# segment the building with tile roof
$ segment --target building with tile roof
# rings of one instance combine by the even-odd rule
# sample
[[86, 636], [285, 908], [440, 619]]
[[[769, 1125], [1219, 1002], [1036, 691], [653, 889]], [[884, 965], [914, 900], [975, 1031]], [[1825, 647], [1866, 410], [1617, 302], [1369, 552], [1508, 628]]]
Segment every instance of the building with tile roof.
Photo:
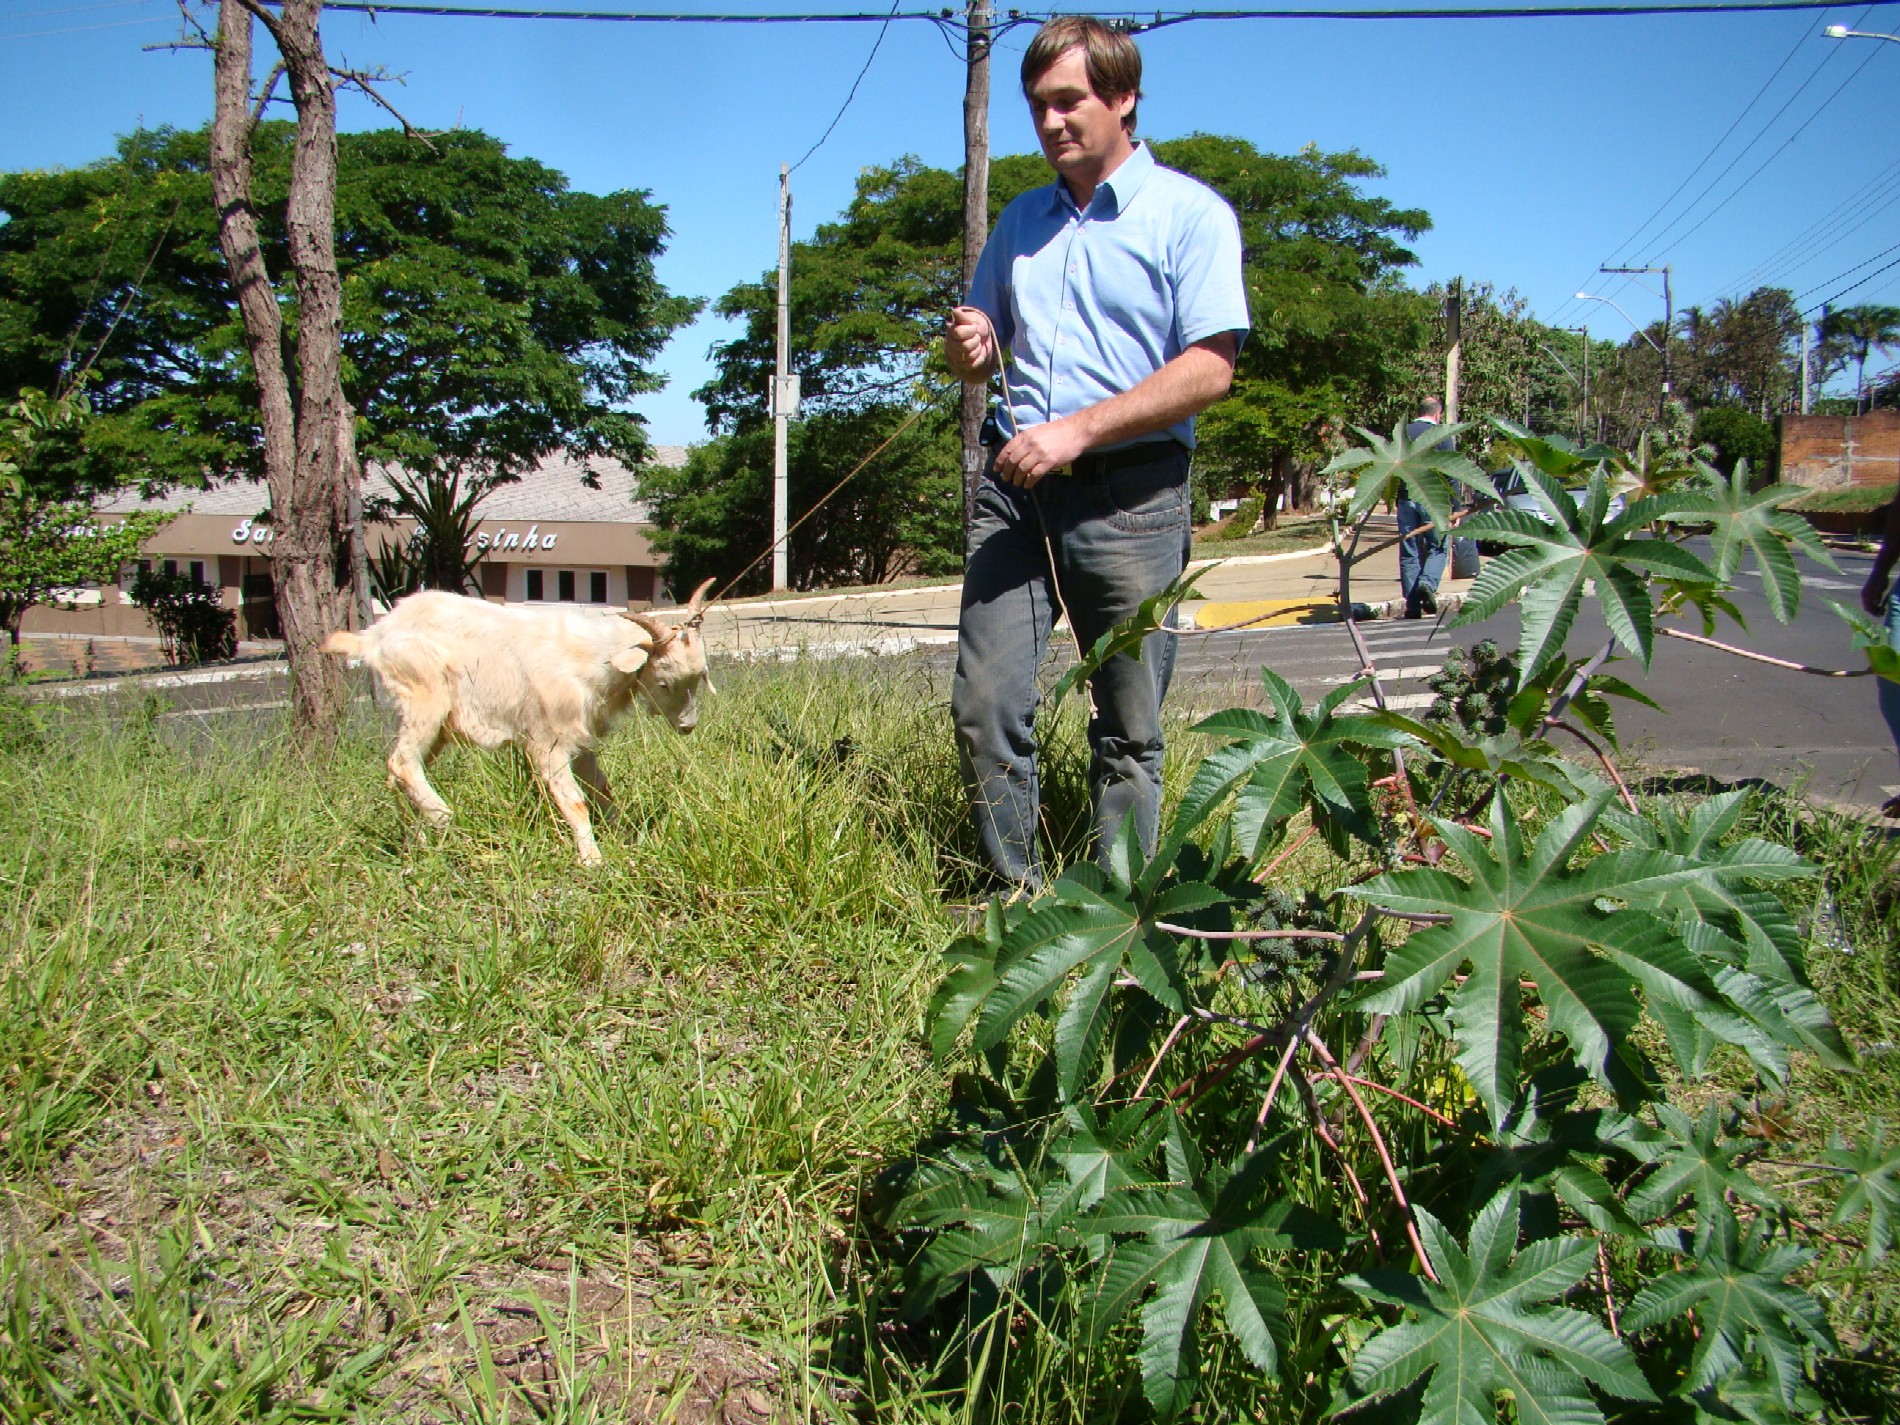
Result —
[[[663, 557], [648, 543], [649, 516], [640, 496], [636, 470], [610, 458], [581, 459], [563, 452], [550, 456], [517, 480], [490, 490], [479, 503], [472, 539], [482, 595], [503, 602], [562, 602], [621, 607], [643, 607], [663, 598]], [[224, 604], [237, 612], [239, 637], [254, 640], [277, 636], [268, 554], [271, 533], [268, 490], [261, 482], [237, 481], [199, 490], [176, 490], [150, 500], [126, 494], [99, 507], [107, 520], [137, 510], [158, 510], [175, 516], [143, 546], [144, 562], [183, 572], [220, 588]], [[35, 608], [25, 617], [24, 632], [79, 637], [150, 636], [154, 631], [147, 615], [126, 597], [136, 569], [127, 569], [119, 587], [77, 591], [69, 606]], [[364, 496], [372, 509], [393, 496], [388, 470], [372, 465], [365, 467]], [[372, 522], [365, 531], [371, 548], [410, 536], [413, 520]], [[653, 463], [676, 468], [685, 462], [685, 446], [652, 446]]]

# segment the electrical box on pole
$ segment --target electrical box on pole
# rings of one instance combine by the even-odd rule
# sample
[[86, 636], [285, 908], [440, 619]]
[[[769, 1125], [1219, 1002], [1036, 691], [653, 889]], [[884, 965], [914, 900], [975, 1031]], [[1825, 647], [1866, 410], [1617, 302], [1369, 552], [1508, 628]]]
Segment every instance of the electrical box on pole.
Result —
[[771, 396], [774, 431], [773, 529], [772, 587], [775, 591], [789, 589], [787, 536], [789, 495], [788, 466], [788, 425], [798, 403], [797, 378], [789, 374], [789, 286], [791, 197], [789, 187], [789, 166], [782, 165], [779, 206], [779, 251], [775, 372]]

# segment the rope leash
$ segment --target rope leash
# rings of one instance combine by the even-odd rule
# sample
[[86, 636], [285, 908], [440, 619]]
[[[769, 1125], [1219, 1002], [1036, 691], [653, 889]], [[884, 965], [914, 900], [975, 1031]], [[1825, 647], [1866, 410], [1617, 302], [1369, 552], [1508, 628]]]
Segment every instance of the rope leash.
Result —
[[921, 406], [902, 422], [895, 431], [837, 482], [797, 520], [790, 525], [782, 537], [773, 539], [764, 550], [707, 600], [688, 626], [699, 627], [703, 622], [706, 608], [723, 597], [743, 578], [773, 554], [782, 543], [787, 543], [793, 534], [847, 484], [928, 412], [930, 406]]

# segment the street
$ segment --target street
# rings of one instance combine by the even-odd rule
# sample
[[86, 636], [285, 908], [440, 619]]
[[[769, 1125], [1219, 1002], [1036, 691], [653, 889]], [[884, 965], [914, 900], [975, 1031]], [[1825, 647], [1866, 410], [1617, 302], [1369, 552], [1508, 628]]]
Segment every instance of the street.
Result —
[[[1613, 704], [1624, 751], [1660, 769], [1730, 780], [1755, 777], [1793, 784], [1826, 801], [1869, 809], [1900, 789], [1900, 768], [1869, 678], [1831, 679], [1789, 672], [1660, 635], [1648, 675], [1630, 658], [1618, 660], [1613, 670], [1661, 703], [1661, 713], [1619, 700]], [[806, 657], [922, 660], [946, 698], [954, 657], [958, 588], [943, 586], [714, 605], [705, 625], [716, 671], [720, 663]], [[1260, 666], [1271, 666], [1310, 702], [1357, 673], [1359, 664], [1346, 631], [1335, 622], [1290, 623], [1258, 629], [1183, 633], [1169, 708], [1187, 714], [1260, 700]], [[198, 726], [225, 743], [244, 737], [235, 723], [266, 733], [288, 702], [282, 664], [262, 663], [46, 688], [54, 697], [162, 697], [166, 723]], [[1840, 669], [1865, 665], [1826, 600], [1855, 604], [1871, 558], [1845, 553], [1836, 572], [1803, 562], [1803, 599], [1797, 620], [1783, 627], [1770, 616], [1756, 575], [1744, 572], [1736, 601], [1748, 621], [1748, 632], [1719, 627], [1718, 638], [1776, 657]], [[1378, 620], [1359, 625], [1395, 707], [1421, 712], [1433, 699], [1423, 682], [1440, 668], [1447, 648], [1493, 638], [1505, 649], [1516, 646], [1519, 616], [1513, 606], [1477, 625], [1455, 629], [1432, 621]], [[1248, 600], [1292, 608], [1327, 598], [1335, 584], [1331, 560], [1311, 555], [1224, 564], [1201, 581], [1218, 602], [1189, 607], [1220, 613]], [[1606, 636], [1596, 604], [1587, 599], [1567, 645], [1574, 655], [1595, 650]], [[1374, 601], [1390, 597], [1396, 586], [1384, 569], [1355, 576], [1355, 593]], [[1065, 628], [1053, 642], [1052, 669], [1073, 659]]]

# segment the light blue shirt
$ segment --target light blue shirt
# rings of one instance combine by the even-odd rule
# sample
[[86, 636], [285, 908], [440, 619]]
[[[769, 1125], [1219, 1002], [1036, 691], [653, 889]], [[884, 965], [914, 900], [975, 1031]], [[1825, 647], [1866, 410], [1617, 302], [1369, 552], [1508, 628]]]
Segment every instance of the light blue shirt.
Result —
[[[1086, 210], [1079, 210], [1062, 181], [1024, 193], [1006, 207], [979, 260], [967, 302], [986, 313], [1010, 359], [1005, 369], [1009, 431], [1064, 417], [1131, 389], [1191, 345], [1230, 330], [1243, 339], [1249, 323], [1238, 222], [1229, 204], [1207, 185], [1156, 163], [1147, 144], [1140, 144], [1096, 189]], [[1195, 442], [1191, 417], [1164, 432], [1191, 449]]]

